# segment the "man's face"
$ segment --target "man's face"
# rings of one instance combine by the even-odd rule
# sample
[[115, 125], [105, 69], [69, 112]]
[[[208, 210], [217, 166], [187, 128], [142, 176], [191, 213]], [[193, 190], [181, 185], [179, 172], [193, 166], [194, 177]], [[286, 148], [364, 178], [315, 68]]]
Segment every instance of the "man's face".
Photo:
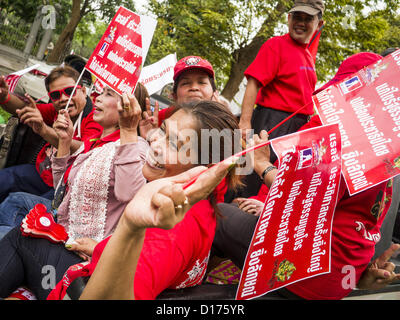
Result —
[[[80, 113], [86, 105], [86, 91], [85, 86], [79, 89], [77, 88], [72, 98], [68, 108], [68, 113], [72, 119], [78, 117]], [[75, 86], [76, 83], [74, 79], [69, 77], [61, 76], [49, 84], [49, 92], [56, 90], [62, 90], [68, 87]], [[63, 109], [68, 104], [69, 96], [64, 93], [61, 93], [61, 97], [57, 100], [52, 102], [54, 106], [57, 111]]]
[[293, 12], [288, 15], [288, 21], [289, 33], [292, 39], [300, 43], [305, 44], [309, 43], [315, 31], [321, 26], [324, 22], [319, 20], [317, 15], [313, 16], [307, 14], [303, 12]]

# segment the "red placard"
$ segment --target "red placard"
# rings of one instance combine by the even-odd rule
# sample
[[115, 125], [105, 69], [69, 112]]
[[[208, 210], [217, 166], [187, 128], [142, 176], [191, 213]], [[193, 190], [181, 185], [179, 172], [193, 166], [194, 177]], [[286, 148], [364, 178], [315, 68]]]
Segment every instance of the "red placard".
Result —
[[341, 143], [338, 125], [328, 125], [300, 132], [271, 140], [271, 144], [279, 159], [279, 167], [278, 172], [265, 203], [263, 211], [259, 218], [243, 268], [236, 298], [240, 300], [255, 298], [292, 283], [330, 271], [330, 252], [331, 230], [334, 209], [336, 205], [341, 169]]
[[342, 81], [322, 91], [312, 98], [323, 123], [327, 124], [338, 123], [342, 137], [342, 171], [350, 194], [352, 195], [372, 187], [393, 177], [400, 173], [400, 64], [400, 49], [390, 55], [348, 77]]
[[120, 94], [125, 93], [133, 94], [135, 88], [139, 78], [143, 60], [141, 20], [139, 15], [123, 7], [120, 7], [102, 37], [86, 65], [86, 69], [92, 73], [105, 84]]

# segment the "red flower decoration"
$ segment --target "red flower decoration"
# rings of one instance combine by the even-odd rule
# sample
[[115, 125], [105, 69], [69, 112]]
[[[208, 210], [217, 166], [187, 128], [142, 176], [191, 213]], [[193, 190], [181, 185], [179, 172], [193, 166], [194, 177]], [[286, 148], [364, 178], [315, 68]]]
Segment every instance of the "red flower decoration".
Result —
[[47, 239], [54, 243], [65, 243], [68, 239], [68, 235], [62, 225], [56, 223], [53, 218], [52, 214], [47, 212], [47, 208], [42, 204], [37, 204], [28, 214], [22, 221], [21, 226], [21, 231], [23, 235], [28, 237], [43, 238]]

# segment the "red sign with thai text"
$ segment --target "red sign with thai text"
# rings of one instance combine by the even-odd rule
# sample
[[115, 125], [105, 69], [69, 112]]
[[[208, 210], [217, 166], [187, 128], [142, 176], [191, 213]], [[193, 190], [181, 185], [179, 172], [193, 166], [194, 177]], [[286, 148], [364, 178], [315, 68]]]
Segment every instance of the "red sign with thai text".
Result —
[[341, 172], [341, 141], [338, 125], [334, 124], [306, 130], [271, 140], [271, 144], [279, 159], [279, 167], [277, 175], [271, 187], [262, 212], [257, 223], [242, 272], [236, 298], [240, 300], [255, 298], [292, 283], [330, 271], [330, 247], [332, 220], [336, 204]]
[[139, 78], [143, 60], [141, 21], [140, 16], [125, 8], [120, 7], [102, 37], [86, 65], [86, 69], [92, 73], [105, 84], [120, 94], [125, 93], [133, 94], [135, 88]]
[[342, 171], [350, 194], [352, 195], [372, 187], [393, 177], [400, 174], [400, 49], [390, 55], [320, 92], [312, 98], [323, 123], [327, 124], [338, 123], [342, 138]]

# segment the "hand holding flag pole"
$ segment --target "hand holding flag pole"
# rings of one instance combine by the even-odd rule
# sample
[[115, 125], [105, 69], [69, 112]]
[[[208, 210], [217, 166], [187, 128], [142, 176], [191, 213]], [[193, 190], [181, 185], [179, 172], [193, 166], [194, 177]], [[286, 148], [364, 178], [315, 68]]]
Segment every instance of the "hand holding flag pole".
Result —
[[63, 109], [66, 111], [67, 111], [72, 98], [74, 96], [77, 86], [78, 86], [81, 79], [86, 69], [84, 67], [79, 77], [76, 82], [72, 92], [70, 96], [69, 97], [68, 101], [65, 108]]

